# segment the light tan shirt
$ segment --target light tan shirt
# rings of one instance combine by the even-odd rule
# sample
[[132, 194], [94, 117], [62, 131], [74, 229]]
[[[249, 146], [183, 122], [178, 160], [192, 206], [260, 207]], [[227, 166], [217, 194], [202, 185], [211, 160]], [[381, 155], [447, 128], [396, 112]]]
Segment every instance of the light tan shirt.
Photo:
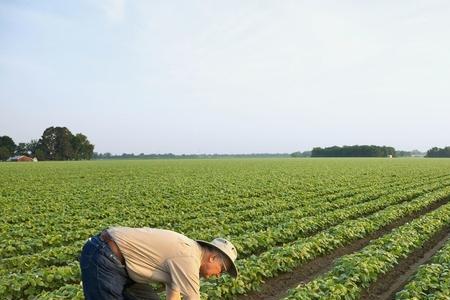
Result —
[[172, 231], [152, 228], [140, 228], [114, 227], [107, 230], [118, 246], [125, 259], [128, 273], [131, 279], [139, 283], [161, 282], [166, 284], [166, 290], [171, 290], [181, 293], [185, 299], [200, 299], [200, 285], [199, 272], [201, 261], [202, 253], [200, 245], [195, 241], [181, 234]]

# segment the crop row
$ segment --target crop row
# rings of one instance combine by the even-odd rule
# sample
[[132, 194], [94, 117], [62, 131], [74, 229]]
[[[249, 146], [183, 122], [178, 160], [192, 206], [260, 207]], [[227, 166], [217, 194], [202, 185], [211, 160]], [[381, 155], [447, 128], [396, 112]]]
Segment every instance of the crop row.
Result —
[[[55, 206], [54, 201], [46, 201], [40, 209], [46, 213], [26, 213], [7, 214], [5, 209], [5, 217], [0, 225], [0, 238], [20, 238], [41, 236], [48, 232], [48, 224], [53, 225], [59, 221], [50, 218], [57, 214], [64, 213], [64, 209], [72, 209], [77, 208], [77, 202], [68, 204], [68, 207], [59, 207]], [[222, 201], [209, 201], [201, 204], [210, 213], [223, 212], [226, 223], [234, 222], [237, 224], [244, 219], [250, 219], [253, 217], [267, 214], [268, 210], [267, 206], [261, 195], [254, 198], [250, 198], [242, 199], [234, 195]], [[335, 185], [332, 190], [334, 194], [323, 193], [324, 187], [318, 185], [315, 192], [296, 191], [288, 196], [295, 197], [295, 201], [276, 201], [277, 197], [270, 197], [272, 203], [274, 204], [270, 212], [273, 213], [274, 209], [282, 212], [286, 209], [291, 209], [297, 205], [302, 206], [306, 204], [310, 198], [325, 197], [331, 197], [334, 199], [349, 194], [349, 190], [336, 190]], [[173, 223], [178, 223], [182, 220], [186, 220], [194, 221], [199, 218], [199, 214], [196, 212], [184, 213], [178, 218], [175, 216], [160, 216], [160, 221], [162, 224]], [[147, 200], [140, 203], [140, 208], [150, 206], [152, 207], [152, 212], [167, 209], [178, 204], [150, 201]], [[52, 233], [59, 234], [71, 229], [71, 224], [66, 224], [62, 223]], [[105, 197], [102, 202], [106, 202], [106, 206], [115, 201], [121, 201], [121, 199], [116, 197]], [[232, 218], [229, 213], [236, 211], [242, 212]], [[7, 218], [19, 218], [18, 223], [13, 223]], [[89, 212], [95, 216], [100, 217], [98, 212]], [[34, 202], [33, 208], [39, 207], [39, 203]], [[16, 203], [16, 199], [12, 203], [12, 208]], [[39, 225], [39, 221], [46, 221]], [[114, 214], [121, 213], [115, 210]], [[101, 215], [106, 213], [103, 209]], [[28, 230], [21, 230], [25, 227]], [[355, 194], [351, 190], [350, 194]], [[299, 201], [301, 198], [306, 200]]]
[[[362, 237], [370, 232], [380, 228], [387, 223], [405, 214], [430, 204], [450, 193], [450, 187], [439, 191], [426, 194], [409, 202], [391, 206], [384, 210], [373, 215], [360, 219], [347, 221], [340, 225], [331, 228], [314, 236], [280, 247], [276, 247], [258, 256], [252, 256], [246, 259], [240, 259], [237, 263], [242, 272], [238, 280], [231, 280], [219, 286], [212, 282], [205, 284], [203, 288], [210, 286], [208, 293], [223, 295], [225, 291], [229, 291], [230, 295], [246, 292], [257, 287], [265, 277], [271, 277], [278, 272], [287, 270], [292, 266], [313, 258], [325, 252], [340, 246], [354, 239]], [[11, 274], [0, 277], [1, 284], [5, 295], [14, 295], [17, 299], [26, 297], [31, 291], [35, 292], [56, 289], [65, 284], [75, 283], [80, 271], [77, 264], [68, 268], [64, 266], [44, 268], [37, 272], [29, 272], [18, 274]], [[71, 276], [48, 276], [52, 274], [59, 274], [66, 271]]]
[[289, 271], [298, 266], [317, 257], [330, 252], [351, 242], [364, 237], [382, 228], [388, 224], [398, 219], [419, 211], [440, 200], [447, 198], [450, 194], [450, 187], [440, 191], [427, 194], [415, 199], [410, 202], [394, 205], [387, 208], [372, 215], [354, 220], [350, 220], [321, 232], [315, 235], [279, 247], [275, 247], [257, 256], [252, 256], [246, 259], [237, 261], [237, 264], [241, 272], [239, 277], [234, 280], [226, 276], [218, 279], [209, 281], [209, 283], [201, 287], [204, 294], [214, 299], [231, 299], [233, 295], [246, 293], [253, 290], [257, 290], [261, 283], [267, 278], [274, 277], [279, 273]]
[[[406, 193], [402, 190], [396, 193], [391, 193], [387, 196], [374, 200], [357, 204], [362, 198], [350, 199], [343, 201], [335, 201], [339, 203], [339, 207], [343, 206], [347, 208], [335, 210], [330, 212], [323, 211], [320, 215], [319, 211], [315, 211], [316, 216], [304, 218], [292, 218], [286, 223], [279, 223], [278, 226], [254, 233], [249, 233], [237, 236], [233, 240], [238, 248], [240, 254], [240, 258], [247, 257], [257, 251], [261, 251], [269, 248], [277, 244], [288, 242], [318, 231], [348, 219], [358, 217], [386, 207], [393, 204], [413, 199], [421, 194], [435, 190], [442, 187], [439, 183], [425, 187], [421, 187]], [[54, 247], [32, 255], [21, 255], [9, 258], [1, 259], [0, 266], [3, 270], [0, 274], [4, 273], [11, 269], [16, 273], [43, 267], [54, 265], [62, 265], [66, 262], [72, 261], [77, 255], [81, 246], [80, 242], [72, 246]], [[306, 207], [305, 209], [306, 213], [312, 212]]]
[[346, 220], [352, 219], [366, 215], [400, 202], [408, 201], [423, 194], [447, 187], [450, 183], [445, 185], [437, 184], [426, 188], [422, 187], [409, 191], [401, 191], [387, 195], [371, 201], [361, 203], [353, 204], [349, 201], [346, 208], [339, 209], [328, 212], [321, 213], [319, 212], [314, 216], [303, 218], [291, 218], [288, 222], [277, 225], [255, 233], [244, 234], [235, 238], [234, 241], [238, 250], [242, 257], [246, 257], [279, 244], [289, 242], [309, 235], [337, 224]]
[[[418, 183], [411, 183], [400, 181], [382, 186], [370, 186], [370, 188], [358, 189], [354, 189], [350, 191], [345, 191], [325, 197], [317, 197], [311, 198], [306, 201], [297, 201], [293, 203], [290, 201], [285, 201], [288, 206], [283, 211], [279, 211], [278, 206], [274, 206], [272, 203], [267, 206], [268, 211], [261, 215], [255, 215], [250, 212], [243, 212], [238, 214], [232, 222], [224, 222], [220, 229], [220, 234], [225, 235], [231, 234], [236, 235], [243, 233], [254, 232], [271, 226], [274, 224], [281, 224], [287, 220], [312, 216], [329, 211], [342, 208], [354, 204], [368, 201], [399, 191], [404, 191], [420, 187], [427, 187], [436, 183], [442, 184], [449, 179], [448, 175], [446, 178], [435, 179]], [[210, 230], [202, 229], [201, 238], [208, 239], [218, 234], [217, 227], [209, 226]], [[196, 220], [200, 229], [202, 224], [200, 220]], [[248, 215], [245, 219], [241, 215]], [[255, 222], [255, 218], [260, 218]], [[181, 230], [187, 230], [182, 227]]]
[[35, 299], [36, 295], [44, 290], [56, 289], [67, 283], [72, 283], [79, 282], [80, 274], [78, 262], [70, 262], [67, 266], [59, 267], [52, 267], [35, 270], [31, 273], [19, 274], [12, 273], [1, 277], [0, 284], [0, 299]]
[[[307, 198], [312, 195], [321, 196], [344, 190], [352, 183], [353, 187], [378, 182], [370, 176], [356, 182], [350, 173], [337, 182], [331, 177], [322, 177], [319, 183], [314, 177], [302, 172], [293, 177], [278, 176], [274, 174], [269, 178], [257, 169], [235, 169], [228, 174], [213, 172], [216, 174], [201, 173], [201, 169], [178, 170], [171, 167], [153, 171], [143, 168], [133, 168], [125, 171], [119, 164], [111, 169], [100, 168], [92, 170], [92, 174], [86, 172], [84, 168], [79, 171], [68, 166], [42, 165], [50, 168], [49, 173], [45, 173], [45, 169], [38, 169], [39, 173], [34, 177], [32, 172], [20, 172], [20, 178], [35, 183], [27, 186], [17, 186], [17, 174], [3, 173], [6, 179], [0, 184], [2, 204], [11, 200], [11, 205], [4, 207], [3, 223], [20, 226], [24, 223], [42, 220], [53, 221], [47, 217], [60, 213], [65, 209], [82, 209], [91, 200], [103, 208], [111, 202], [120, 206], [121, 202], [132, 199], [145, 207], [156, 209], [178, 208], [185, 218], [197, 218], [197, 211], [193, 212], [192, 208], [183, 204], [184, 200], [201, 204], [207, 211], [214, 212], [233, 210], [237, 207], [242, 211], [256, 207], [265, 207], [264, 201], [247, 201], [245, 200], [270, 199], [303, 195]], [[22, 199], [35, 204], [24, 209], [16, 204]], [[14, 235], [16, 227], [6, 228], [0, 227], [0, 233], [9, 232]], [[167, 174], [164, 169], [171, 169]], [[98, 211], [92, 213], [98, 216]], [[269, 166], [272, 173], [273, 166]]]
[[306, 284], [302, 284], [291, 291], [289, 296], [284, 299], [343, 299], [347, 300], [359, 298], [361, 291], [377, 280], [381, 275], [391, 270], [397, 264], [399, 260], [406, 257], [416, 249], [424, 245], [426, 241], [450, 224], [450, 204], [446, 204], [438, 209], [395, 229], [390, 233], [378, 239], [371, 241], [369, 245], [364, 248], [359, 252], [341, 257], [330, 271], [310, 282]]
[[[431, 189], [435, 183], [445, 185], [449, 177], [448, 164], [431, 160], [351, 160], [341, 159], [293, 160], [287, 160], [161, 161], [122, 162], [43, 163], [38, 165], [1, 164], [2, 179], [0, 186], [0, 207], [3, 213], [0, 223], [0, 246], [5, 252], [0, 251], [0, 290], [7, 290], [0, 298], [15, 298], [75, 299], [81, 295], [77, 257], [84, 239], [103, 228], [116, 225], [129, 226], [152, 226], [175, 230], [194, 238], [209, 239], [217, 235], [224, 235], [234, 241], [251, 233], [267, 235], [270, 241], [273, 231], [294, 228], [288, 238], [278, 239], [267, 246], [256, 246], [253, 251], [239, 257], [238, 263], [244, 276], [252, 277], [243, 267], [252, 266], [267, 274], [280, 272], [267, 267], [273, 259], [270, 255], [279, 253], [280, 268], [286, 267], [293, 259], [288, 252], [300, 237], [310, 245], [309, 253], [324, 251], [327, 239], [335, 233], [327, 228], [346, 219], [345, 224], [358, 226], [351, 219], [362, 216], [369, 218], [372, 212], [393, 204], [400, 210], [409, 198], [389, 203], [385, 196], [389, 193], [429, 192], [420, 198], [437, 196]], [[206, 281], [203, 289], [213, 298], [218, 289], [225, 294], [233, 294], [226, 290], [227, 284], [220, 286], [213, 280]], [[326, 223], [318, 225], [314, 224], [314, 215], [326, 216]], [[298, 219], [309, 223], [299, 231], [293, 227]], [[244, 289], [249, 290], [253, 283], [249, 278]], [[344, 226], [341, 233], [338, 229], [338, 238], [344, 240]], [[319, 231], [324, 229], [327, 234], [321, 240]], [[245, 253], [245, 243], [236, 246]], [[267, 241], [263, 238], [256, 241], [262, 245]], [[365, 212], [356, 212], [356, 207], [364, 208]], [[333, 210], [341, 210], [333, 215]], [[219, 280], [231, 280], [226, 277]]]
[[20, 273], [33, 271], [35, 269], [40, 269], [55, 266], [64, 266], [78, 259], [84, 241], [78, 241], [70, 246], [52, 247], [50, 248], [32, 255], [21, 255], [9, 258], [1, 259], [0, 262], [0, 276], [11, 273]]
[[44, 292], [39, 295], [39, 300], [59, 300], [64, 299], [77, 300], [81, 300], [85, 299], [80, 284], [66, 284], [57, 289], [52, 291], [48, 291]]
[[[202, 284], [202, 298], [219, 299], [229, 299], [238, 294], [242, 294], [258, 288], [265, 278], [276, 276], [280, 272], [288, 271], [297, 266], [344, 245], [352, 241], [363, 237], [383, 227], [387, 224], [406, 215], [416, 212], [450, 195], [450, 188], [437, 192], [429, 193], [407, 203], [403, 203], [389, 207], [368, 217], [347, 221], [342, 224], [335, 226], [316, 235], [279, 247], [274, 248], [258, 256], [254, 256], [237, 262], [238, 266], [241, 271], [239, 278], [235, 280], [227, 276], [207, 281]], [[52, 298], [72, 290], [74, 296], [80, 293], [80, 288], [70, 284], [60, 290], [42, 294]], [[443, 211], [448, 215], [449, 204], [443, 208], [435, 211], [434, 213]]]
[[[140, 221], [150, 222], [151, 225], [168, 224], [172, 222], [175, 228], [183, 220], [194, 220], [204, 219], [206, 211], [214, 215], [223, 211], [223, 219], [226, 224], [234, 221], [229, 212], [241, 212], [233, 217], [239, 218], [255, 208], [261, 208], [260, 216], [278, 209], [283, 210], [299, 203], [303, 205], [310, 200], [340, 192], [349, 195], [355, 188], [387, 185], [391, 182], [400, 182], [399, 178], [386, 176], [379, 178], [371, 176], [362, 176], [355, 181], [357, 173], [340, 176], [325, 176], [317, 180], [305, 173], [299, 173], [294, 177], [271, 176], [270, 181], [264, 177], [252, 176], [244, 180], [253, 179], [257, 184], [238, 181], [230, 188], [214, 178], [208, 178], [202, 186], [187, 189], [186, 185], [190, 183], [182, 178], [168, 178], [168, 183], [158, 182], [164, 189], [158, 189], [146, 176], [142, 176], [143, 180], [138, 186], [133, 180], [137, 178], [141, 179], [139, 175], [126, 172], [126, 179], [108, 186], [97, 177], [90, 178], [88, 173], [80, 176], [70, 174], [53, 178], [53, 182], [45, 177], [44, 182], [39, 182], [39, 177], [32, 180], [38, 184], [24, 188], [22, 185], [14, 194], [7, 189], [3, 203], [11, 199], [11, 205], [4, 210], [4, 217], [0, 226], [0, 233], [12, 237], [27, 237], [46, 236], [50, 222], [54, 229], [61, 228], [61, 232], [54, 232], [60, 234], [72, 229], [72, 224], [59, 224], [57, 216], [77, 211], [74, 222], [80, 221], [84, 218], [95, 220], [101, 217], [109, 219], [109, 224], [123, 222], [123, 219], [113, 217], [122, 214], [138, 217], [142, 216]], [[163, 211], [167, 209], [177, 209], [180, 213], [180, 217], [163, 215], [160, 223], [153, 224], [154, 211]], [[417, 178], [425, 179], [423, 175], [414, 177], [414, 170], [409, 170], [411, 174], [400, 178], [412, 182], [421, 182]], [[184, 204], [186, 200], [192, 203], [193, 199], [205, 209], [199, 212]], [[34, 204], [27, 207], [16, 206], [19, 199], [25, 199]], [[86, 202], [94, 201], [99, 210], [92, 211], [86, 208]], [[139, 207], [139, 215], [128, 205], [131, 198]], [[119, 180], [114, 172], [108, 172], [108, 179]], [[114, 186], [121, 186], [120, 193], [114, 193]], [[130, 194], [128, 183], [133, 187], [132, 191], [139, 194]], [[274, 204], [267, 208], [265, 198]], [[76, 179], [87, 177], [80, 184]], [[433, 175], [435, 179], [443, 175]], [[158, 179], [162, 180], [164, 176], [159, 175]], [[61, 180], [64, 184], [64, 189], [61, 188]], [[245, 187], [252, 187], [245, 192]], [[21, 173], [22, 177], [29, 175]], [[209, 184], [212, 188], [205, 188]], [[249, 215], [248, 219], [256, 215]], [[282, 183], [283, 189], [278, 186]]]
[[[187, 222], [186, 226], [182, 226], [178, 228], [171, 228], [170, 224], [165, 224], [163, 220], [154, 227], [165, 226], [182, 232], [188, 232], [191, 236], [195, 236], [200, 239], [210, 239], [217, 234], [224, 235], [233, 230], [234, 235], [245, 232], [249, 235], [262, 227], [277, 224], [281, 225], [285, 220], [296, 219], [310, 215], [315, 215], [321, 212], [325, 212], [332, 209], [336, 209], [357, 203], [373, 199], [377, 197], [395, 192], [397, 190], [388, 190], [383, 193], [373, 193], [363, 194], [349, 199], [344, 198], [331, 202], [326, 202], [321, 199], [315, 199], [315, 203], [309, 206], [301, 207], [290, 212], [283, 212], [288, 215], [279, 214], [277, 218], [268, 216], [269, 224], [265, 221], [257, 222], [241, 222], [233, 225], [222, 222], [222, 224], [217, 224], [217, 218], [215, 226], [206, 226], [207, 219], [198, 217], [203, 226], [196, 226], [195, 221]], [[78, 227], [76, 234], [65, 234], [69, 231], [62, 228], [57, 231], [50, 234], [42, 235], [40, 239], [36, 239], [35, 236], [39, 236], [39, 231], [31, 238], [11, 239], [4, 239], [4, 243], [0, 247], [0, 254], [5, 258], [12, 257], [16, 257], [21, 254], [34, 253], [48, 247], [56, 247], [73, 243], [93, 234], [92, 229], [87, 229], [83, 230], [83, 223], [80, 219], [72, 222], [66, 221], [64, 226], [56, 226], [52, 224], [45, 226], [36, 226], [41, 231], [49, 227]], [[88, 222], [90, 227], [107, 227], [103, 219], [97, 220], [93, 219]], [[256, 236], [242, 239], [246, 245], [254, 244], [254, 241], [258, 239], [257, 235], [265, 235], [264, 231], [256, 234]], [[424, 186], [424, 183], [420, 184], [411, 184], [402, 186], [400, 191], [419, 186]], [[246, 255], [252, 252], [253, 248], [244, 246], [242, 254]], [[431, 185], [437, 182], [443, 182], [440, 180], [432, 180], [426, 184]], [[29, 235], [34, 230], [28, 229], [17, 232], [26, 231]], [[284, 231], [289, 231], [289, 224]], [[197, 232], [196, 228], [203, 228]], [[273, 236], [266, 236], [271, 239]], [[295, 224], [291, 224], [290, 226], [296, 226]], [[208, 228], [214, 228], [209, 231]]]
[[419, 267], [417, 272], [402, 290], [396, 294], [396, 300], [404, 300], [415, 299], [419, 300], [426, 299], [450, 299], [450, 240], [448, 240], [445, 246], [436, 253], [432, 258], [430, 262]]

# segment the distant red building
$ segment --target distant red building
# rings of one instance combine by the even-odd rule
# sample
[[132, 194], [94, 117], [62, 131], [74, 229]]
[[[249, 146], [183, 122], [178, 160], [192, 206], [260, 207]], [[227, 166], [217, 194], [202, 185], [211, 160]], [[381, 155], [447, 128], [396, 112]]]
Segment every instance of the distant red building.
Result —
[[30, 162], [37, 161], [37, 160], [35, 157], [34, 159], [30, 157], [23, 155], [19, 156], [17, 156], [9, 158], [8, 161], [21, 162]]

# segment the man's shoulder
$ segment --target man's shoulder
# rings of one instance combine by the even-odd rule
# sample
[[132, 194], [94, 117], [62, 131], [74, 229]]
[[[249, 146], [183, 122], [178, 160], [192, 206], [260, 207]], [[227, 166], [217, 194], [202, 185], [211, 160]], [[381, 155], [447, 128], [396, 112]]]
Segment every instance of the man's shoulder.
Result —
[[189, 238], [182, 234], [171, 230], [158, 228], [148, 227], [128, 227], [117, 226], [113, 227], [109, 227], [108, 232], [125, 232], [141, 234], [150, 235], [166, 236], [168, 238], [182, 239], [182, 238], [186, 239], [190, 239]]
[[173, 242], [177, 242], [188, 245], [192, 246], [196, 246], [197, 242], [188, 237], [181, 233], [166, 229], [152, 228], [144, 228], [144, 230], [146, 230], [151, 234], [161, 236], [168, 240], [170, 240]]
[[196, 241], [180, 233], [171, 230], [165, 229], [146, 227], [137, 228], [123, 227], [114, 227], [107, 230], [114, 237], [120, 236], [123, 237], [127, 236], [127, 237], [137, 241], [145, 241], [150, 246], [160, 250], [161, 253], [166, 253], [167, 257], [182, 256], [199, 256], [200, 246]]

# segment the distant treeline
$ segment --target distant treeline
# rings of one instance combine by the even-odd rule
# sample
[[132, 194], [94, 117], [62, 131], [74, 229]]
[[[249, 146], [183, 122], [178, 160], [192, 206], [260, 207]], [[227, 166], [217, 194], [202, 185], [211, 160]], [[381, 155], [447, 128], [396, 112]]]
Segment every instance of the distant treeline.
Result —
[[241, 154], [183, 154], [177, 155], [172, 153], [160, 154], [146, 154], [142, 153], [138, 154], [130, 153], [124, 153], [120, 155], [114, 155], [108, 152], [104, 153], [100, 153], [94, 152], [93, 159], [193, 159], [216, 158], [268, 158], [297, 157], [386, 157], [390, 155], [394, 157], [426, 156], [425, 154], [417, 150], [409, 151], [396, 151], [393, 147], [365, 146], [346, 146], [342, 147], [335, 146], [327, 148], [314, 148], [313, 151], [297, 151], [290, 154], [286, 153], [263, 153]]
[[38, 140], [32, 140], [28, 143], [20, 143], [16, 145], [14, 141], [8, 136], [0, 136], [0, 161], [9, 159], [13, 156], [25, 155], [35, 157], [39, 160], [78, 160], [101, 159], [193, 159], [216, 158], [271, 158], [294, 157], [387, 157], [392, 155], [392, 157], [409, 157], [414, 156], [437, 157], [450, 157], [450, 146], [443, 148], [434, 147], [424, 153], [417, 150], [409, 151], [396, 151], [394, 147], [385, 146], [367, 145], [339, 146], [325, 147], [327, 148], [316, 147], [311, 151], [298, 151], [291, 153], [263, 153], [241, 154], [175, 154], [171, 153], [159, 154], [144, 154], [124, 153], [120, 155], [114, 155], [108, 152], [104, 153], [93, 152], [95, 146], [90, 143], [86, 136], [80, 133], [74, 135], [65, 127], [49, 127], [43, 132], [42, 137]]
[[271, 158], [290, 157], [290, 154], [286, 153], [266, 153], [244, 154], [184, 154], [178, 155], [170, 153], [162, 154], [147, 154], [141, 153], [137, 155], [133, 153], [124, 153], [120, 155], [114, 155], [108, 152], [104, 153], [100, 153], [94, 152], [93, 159], [193, 159], [216, 158]]
[[297, 157], [387, 157], [391, 155], [394, 157], [404, 157], [425, 156], [425, 153], [418, 150], [406, 151], [401, 150], [397, 150], [393, 147], [384, 146], [368, 145], [355, 145], [351, 146], [335, 146], [324, 148], [316, 147], [311, 151], [299, 152], [295, 152], [290, 156]]
[[450, 157], [450, 146], [446, 146], [448, 147], [442, 148], [435, 147], [427, 151], [426, 157]]
[[298, 151], [293, 153], [292, 152], [291, 157], [311, 157], [311, 151], [307, 151], [301, 152], [302, 151]]
[[336, 146], [324, 148], [317, 147], [313, 148], [311, 153], [311, 157], [379, 157], [396, 156], [396, 152], [395, 148], [386, 146], [364, 145], [355, 145], [353, 146], [341, 146], [343, 147]]

